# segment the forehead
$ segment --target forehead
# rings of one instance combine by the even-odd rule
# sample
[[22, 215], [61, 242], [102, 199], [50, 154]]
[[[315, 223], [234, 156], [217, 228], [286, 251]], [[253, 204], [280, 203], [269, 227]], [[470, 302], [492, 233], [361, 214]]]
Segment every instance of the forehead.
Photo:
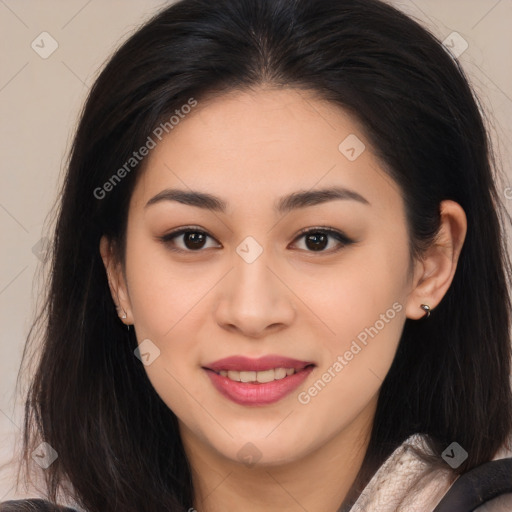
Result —
[[146, 165], [134, 194], [136, 202], [145, 201], [167, 187], [207, 191], [219, 197], [229, 197], [231, 201], [259, 200], [261, 204], [272, 197], [272, 208], [275, 204], [275, 198], [297, 190], [306, 190], [335, 186], [360, 191], [372, 203], [372, 195], [381, 202], [396, 202], [398, 189], [376, 157], [360, 123], [338, 106], [320, 99], [310, 92], [293, 89], [262, 89], [248, 92], [236, 91], [201, 102], [189, 113], [182, 116], [169, 133], [165, 134], [148, 155]]

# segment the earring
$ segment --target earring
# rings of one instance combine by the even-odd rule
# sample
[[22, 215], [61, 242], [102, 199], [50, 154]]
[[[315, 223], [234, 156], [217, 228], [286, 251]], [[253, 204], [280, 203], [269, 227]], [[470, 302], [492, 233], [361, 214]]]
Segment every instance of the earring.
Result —
[[431, 313], [431, 307], [425, 304], [421, 304], [421, 309], [423, 309], [426, 313], [424, 317], [422, 318], [427, 319], [428, 319]]
[[[120, 319], [125, 320], [127, 318], [127, 314], [125, 310], [123, 308], [123, 313], [124, 314], [120, 315]], [[130, 324], [126, 324], [128, 332], [129, 330], [130, 332]]]
[[[119, 318], [123, 320], [127, 318], [127, 314], [125, 310], [120, 306], [116, 306], [116, 310], [117, 308]], [[122, 310], [123, 312], [124, 313], [120, 314], [119, 310]]]

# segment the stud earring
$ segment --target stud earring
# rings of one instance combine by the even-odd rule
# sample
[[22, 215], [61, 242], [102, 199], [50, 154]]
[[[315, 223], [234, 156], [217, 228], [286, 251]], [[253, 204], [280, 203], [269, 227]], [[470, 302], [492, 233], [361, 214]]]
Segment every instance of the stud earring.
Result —
[[[118, 317], [122, 320], [125, 320], [127, 318], [127, 314], [125, 310], [123, 308], [123, 314]], [[126, 324], [128, 332], [129, 330], [130, 332], [130, 324]]]
[[421, 309], [423, 309], [426, 313], [424, 317], [422, 318], [427, 319], [428, 319], [431, 313], [431, 307], [425, 304], [421, 304]]
[[[121, 306], [117, 305], [116, 308], [116, 309], [118, 313], [119, 318], [123, 320], [127, 318], [127, 314], [126, 312]], [[122, 314], [120, 314], [120, 310], [122, 310]]]

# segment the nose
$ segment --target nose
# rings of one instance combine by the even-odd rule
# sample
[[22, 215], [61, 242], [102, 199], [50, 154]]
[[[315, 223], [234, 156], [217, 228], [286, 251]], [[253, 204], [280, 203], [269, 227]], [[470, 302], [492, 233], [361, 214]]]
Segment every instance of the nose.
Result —
[[285, 280], [273, 266], [267, 257], [266, 250], [254, 261], [249, 263], [235, 253], [234, 258], [234, 267], [227, 275], [220, 285], [219, 290], [220, 295], [215, 312], [216, 321], [222, 328], [232, 332], [237, 332], [247, 337], [260, 338], [272, 332], [286, 328], [293, 322], [296, 312], [293, 301], [294, 294], [287, 285]]

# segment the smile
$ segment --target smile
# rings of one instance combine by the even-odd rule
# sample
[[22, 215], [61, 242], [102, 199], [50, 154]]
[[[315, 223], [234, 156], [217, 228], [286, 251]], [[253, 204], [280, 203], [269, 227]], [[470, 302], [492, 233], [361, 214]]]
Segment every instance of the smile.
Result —
[[284, 398], [304, 382], [316, 365], [312, 362], [288, 357], [281, 355], [270, 354], [258, 358], [254, 358], [238, 355], [228, 357], [209, 363], [202, 368], [207, 374], [216, 390], [224, 397], [238, 404], [246, 406], [260, 406], [274, 403]]

